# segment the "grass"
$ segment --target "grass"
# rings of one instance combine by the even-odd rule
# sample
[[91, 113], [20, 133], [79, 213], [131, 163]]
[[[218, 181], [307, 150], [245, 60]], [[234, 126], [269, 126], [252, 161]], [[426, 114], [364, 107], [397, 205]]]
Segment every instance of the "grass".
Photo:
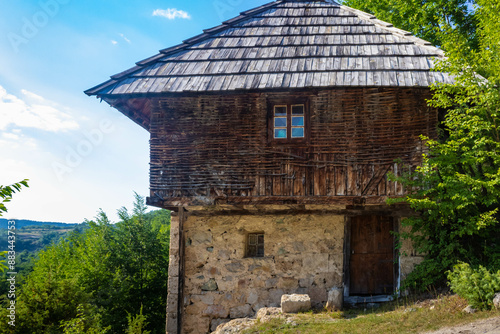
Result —
[[500, 315], [500, 311], [479, 311], [473, 314], [467, 314], [461, 311], [468, 305], [465, 300], [455, 295], [446, 295], [432, 300], [400, 300], [386, 304], [376, 309], [353, 308], [340, 312], [329, 312], [325, 311], [304, 313], [281, 319], [274, 319], [266, 323], [258, 322], [256, 326], [244, 332], [245, 334], [260, 333], [299, 333], [304, 334], [309, 333], [313, 334], [326, 333], [330, 334], [337, 333], [347, 333], [351, 334], [360, 333], [386, 334], [391, 333], [420, 333], [439, 329], [443, 327], [459, 325], [482, 319]]

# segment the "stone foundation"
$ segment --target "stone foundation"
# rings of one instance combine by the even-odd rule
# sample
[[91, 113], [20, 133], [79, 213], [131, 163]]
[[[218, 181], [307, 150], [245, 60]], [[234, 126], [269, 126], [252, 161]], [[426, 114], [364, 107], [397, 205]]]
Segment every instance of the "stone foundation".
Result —
[[[185, 275], [183, 295], [183, 333], [206, 333], [222, 322], [230, 319], [253, 316], [261, 307], [279, 307], [282, 295], [296, 293], [309, 295], [313, 305], [320, 307], [326, 303], [329, 289], [342, 285], [343, 259], [344, 217], [339, 215], [326, 215], [318, 216], [301, 214], [290, 216], [285, 215], [189, 217], [184, 223], [185, 239]], [[245, 258], [247, 233], [264, 232], [264, 257], [256, 258]]]
[[[282, 294], [309, 294], [313, 307], [325, 307], [328, 300], [328, 291], [343, 287], [344, 259], [343, 251], [346, 220], [346, 215], [342, 214], [319, 212], [315, 213], [257, 214], [234, 214], [234, 210], [227, 214], [206, 210], [195, 215], [183, 214], [172, 220], [169, 278], [169, 293], [167, 311], [167, 333], [210, 333], [219, 325], [236, 318], [253, 317], [259, 309], [266, 307], [279, 307]], [[249, 233], [264, 233], [264, 257], [246, 257], [246, 241]], [[403, 277], [410, 272], [415, 264], [421, 261], [421, 257], [414, 255], [410, 243], [404, 243], [400, 260], [400, 272]], [[181, 245], [184, 245], [184, 259], [180, 261]]]

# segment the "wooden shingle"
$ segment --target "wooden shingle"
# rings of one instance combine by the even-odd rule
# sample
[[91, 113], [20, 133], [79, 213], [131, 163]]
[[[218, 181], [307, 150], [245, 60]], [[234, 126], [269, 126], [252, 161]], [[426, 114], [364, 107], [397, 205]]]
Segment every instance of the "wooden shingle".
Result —
[[437, 82], [452, 82], [447, 74], [431, 72], [435, 57], [440, 58], [444, 56], [442, 51], [400, 29], [395, 28], [389, 23], [378, 20], [372, 15], [339, 4], [331, 0], [315, 1], [278, 0], [242, 13], [236, 18], [225, 21], [222, 25], [206, 30], [201, 34], [185, 41], [180, 45], [161, 50], [159, 54], [139, 62], [135, 67], [114, 76], [110, 80], [87, 91], [86, 94], [106, 97], [128, 94], [157, 94], [161, 93], [246, 90], [250, 89], [267, 90], [313, 87], [364, 86], [381, 86], [424, 87]]

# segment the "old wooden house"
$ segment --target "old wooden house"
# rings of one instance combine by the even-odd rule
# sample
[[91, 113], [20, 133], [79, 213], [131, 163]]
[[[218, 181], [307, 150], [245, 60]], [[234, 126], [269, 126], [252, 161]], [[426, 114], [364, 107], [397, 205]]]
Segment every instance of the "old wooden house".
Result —
[[386, 198], [404, 196], [406, 189], [389, 178], [419, 164], [424, 150], [420, 135], [435, 137], [439, 113], [426, 105], [432, 83], [451, 81], [446, 74], [431, 71], [435, 57], [443, 57], [442, 52], [428, 43], [370, 15], [332, 1], [278, 0], [248, 11], [178, 45], [167, 49], [86, 92], [102, 99], [150, 132], [150, 194], [147, 204], [173, 211], [171, 233], [167, 333], [206, 333], [229, 319], [254, 315], [260, 307], [278, 306], [283, 293], [307, 293], [316, 306], [324, 305], [331, 288], [342, 288], [346, 301], [383, 299], [397, 291], [400, 281], [420, 259], [406, 243], [398, 253], [392, 232], [400, 229], [400, 220], [410, 212], [404, 205], [386, 205]]

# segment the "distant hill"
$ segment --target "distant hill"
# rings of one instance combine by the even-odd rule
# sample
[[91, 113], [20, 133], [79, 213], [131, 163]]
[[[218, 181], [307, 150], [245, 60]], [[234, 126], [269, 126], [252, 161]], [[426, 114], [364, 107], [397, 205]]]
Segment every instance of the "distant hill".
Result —
[[[18, 229], [27, 226], [48, 226], [63, 227], [70, 228], [75, 227], [79, 224], [70, 224], [58, 222], [43, 222], [39, 221], [27, 220], [22, 219], [18, 220], [17, 219], [15, 220], [16, 224], [16, 229]], [[0, 228], [6, 229], [8, 226], [8, 219], [0, 218]]]
[[[87, 228], [85, 224], [69, 224], [58, 222], [46, 222], [18, 219], [20, 220], [15, 220], [15, 244], [16, 252], [19, 253], [25, 250], [29, 252], [34, 253], [42, 249], [53, 242], [57, 242], [60, 238], [65, 236], [73, 230], [79, 230]], [[8, 246], [7, 229], [9, 220], [1, 218], [0, 221], [0, 251], [7, 250]]]

